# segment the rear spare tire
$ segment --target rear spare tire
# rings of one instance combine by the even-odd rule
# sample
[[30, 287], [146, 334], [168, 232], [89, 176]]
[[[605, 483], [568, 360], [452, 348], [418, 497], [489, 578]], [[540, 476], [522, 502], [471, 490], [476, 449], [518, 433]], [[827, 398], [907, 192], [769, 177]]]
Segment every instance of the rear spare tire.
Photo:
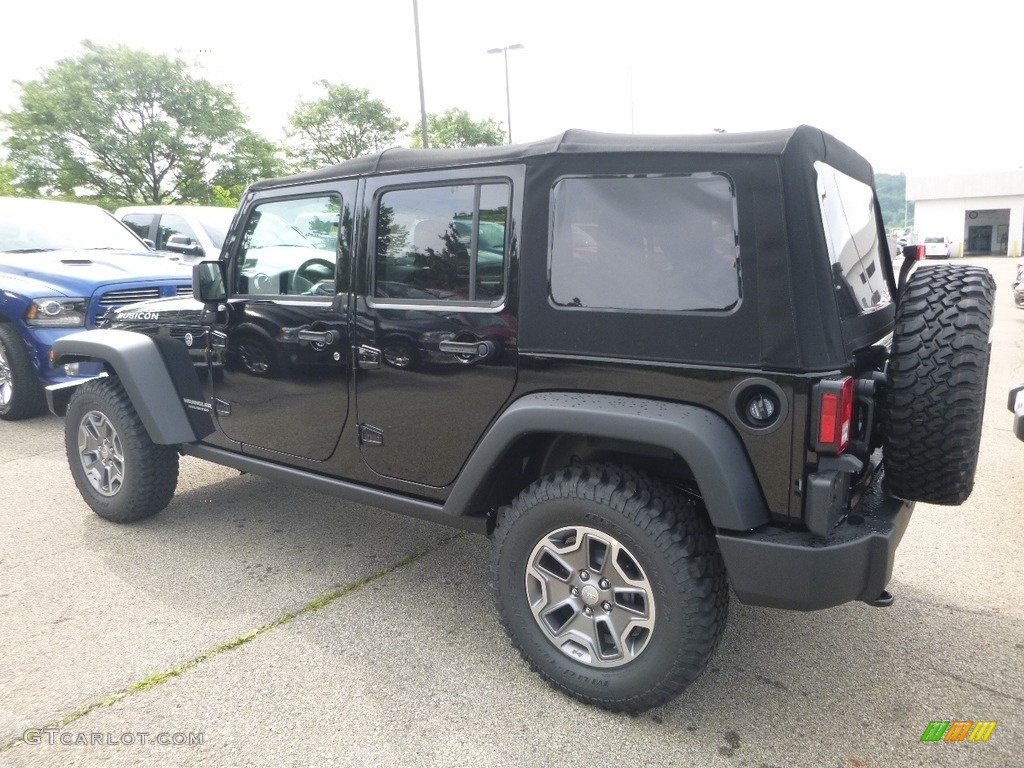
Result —
[[992, 322], [995, 281], [987, 269], [974, 266], [946, 264], [920, 267], [908, 281], [898, 307], [883, 406], [883, 442], [886, 472], [891, 492], [900, 498], [943, 505], [959, 505], [969, 497], [973, 486], [981, 434], [990, 351], [989, 334]]

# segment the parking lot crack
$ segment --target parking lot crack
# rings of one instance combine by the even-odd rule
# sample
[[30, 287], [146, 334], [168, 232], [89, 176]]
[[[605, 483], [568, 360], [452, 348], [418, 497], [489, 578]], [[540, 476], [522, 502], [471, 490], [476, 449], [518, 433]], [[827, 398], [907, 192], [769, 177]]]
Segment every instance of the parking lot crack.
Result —
[[463, 531], [459, 532], [408, 555], [362, 578], [339, 585], [316, 596], [295, 610], [283, 614], [256, 628], [238, 635], [200, 653], [173, 667], [155, 672], [50, 723], [36, 728], [30, 728], [0, 744], [0, 754], [24, 742], [29, 733], [63, 729], [96, 710], [112, 706], [134, 694], [152, 689], [226, 652], [244, 645], [270, 631], [288, 624], [305, 615], [321, 610], [337, 600], [361, 589], [369, 584], [419, 560], [429, 554], [466, 535]]

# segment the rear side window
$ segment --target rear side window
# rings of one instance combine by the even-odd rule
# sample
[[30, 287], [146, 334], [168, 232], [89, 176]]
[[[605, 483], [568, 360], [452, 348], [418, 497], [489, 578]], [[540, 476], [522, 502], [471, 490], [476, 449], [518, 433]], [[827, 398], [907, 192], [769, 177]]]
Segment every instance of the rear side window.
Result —
[[374, 298], [400, 301], [498, 303], [504, 295], [507, 242], [507, 226], [511, 189], [507, 182], [495, 182], [386, 190], [380, 197], [377, 215], [373, 292]]
[[881, 264], [879, 226], [875, 213], [874, 195], [870, 186], [849, 176], [818, 160], [815, 165], [819, 203], [831, 264], [833, 285], [843, 317], [850, 317], [875, 311], [891, 304], [891, 297]]
[[639, 177], [562, 178], [553, 186], [550, 243], [550, 297], [556, 306], [645, 311], [726, 311], [737, 305], [741, 297], [735, 194], [729, 177], [714, 172], [675, 176]]

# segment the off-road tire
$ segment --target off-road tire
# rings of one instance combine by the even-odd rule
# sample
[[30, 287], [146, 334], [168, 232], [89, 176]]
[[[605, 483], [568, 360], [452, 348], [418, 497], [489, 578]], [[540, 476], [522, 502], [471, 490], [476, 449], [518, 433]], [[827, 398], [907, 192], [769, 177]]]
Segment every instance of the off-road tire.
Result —
[[[114, 376], [89, 381], [77, 388], [69, 403], [65, 423], [65, 444], [72, 476], [86, 503], [102, 518], [117, 523], [134, 522], [153, 516], [167, 506], [174, 494], [177, 482], [179, 461], [175, 447], [153, 443], [119, 380]], [[109, 494], [102, 493], [90, 478], [83, 459], [83, 451], [91, 454], [96, 442], [92, 440], [84, 448], [80, 443], [84, 430], [95, 434], [97, 424], [103, 424], [103, 435], [115, 455], [121, 457], [122, 478]]]
[[[699, 501], [646, 474], [618, 466], [592, 464], [562, 469], [531, 484], [503, 511], [494, 534], [492, 561], [492, 595], [505, 630], [524, 659], [553, 687], [590, 704], [617, 711], [640, 712], [668, 701], [700, 676], [720, 640], [727, 618], [728, 591], [725, 571], [710, 524]], [[642, 568], [654, 607], [654, 623], [642, 652], [618, 666], [602, 667], [575, 660], [555, 644], [534, 616], [526, 582], [531, 554], [554, 533], [575, 526], [598, 532], [625, 548]], [[601, 574], [590, 574], [594, 582]]]
[[995, 282], [988, 270], [975, 266], [949, 264], [919, 267], [910, 278], [900, 300], [895, 323], [892, 352], [888, 366], [883, 409], [883, 441], [886, 475], [891, 491], [900, 498], [942, 505], [959, 505], [967, 499], [973, 487], [981, 435], [990, 352], [989, 335], [992, 321]]
[[10, 421], [26, 419], [43, 413], [46, 409], [45, 393], [38, 379], [28, 351], [15, 329], [9, 324], [0, 322], [0, 403], [0, 419]]

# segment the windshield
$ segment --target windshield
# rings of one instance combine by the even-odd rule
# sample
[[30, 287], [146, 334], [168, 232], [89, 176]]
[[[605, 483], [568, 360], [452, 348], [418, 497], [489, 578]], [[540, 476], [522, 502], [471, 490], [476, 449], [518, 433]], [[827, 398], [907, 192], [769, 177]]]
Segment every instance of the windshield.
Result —
[[71, 249], [77, 250], [106, 249], [145, 251], [146, 247], [132, 233], [105, 211], [95, 206], [35, 200], [0, 199], [0, 251], [15, 252], [30, 252]]

